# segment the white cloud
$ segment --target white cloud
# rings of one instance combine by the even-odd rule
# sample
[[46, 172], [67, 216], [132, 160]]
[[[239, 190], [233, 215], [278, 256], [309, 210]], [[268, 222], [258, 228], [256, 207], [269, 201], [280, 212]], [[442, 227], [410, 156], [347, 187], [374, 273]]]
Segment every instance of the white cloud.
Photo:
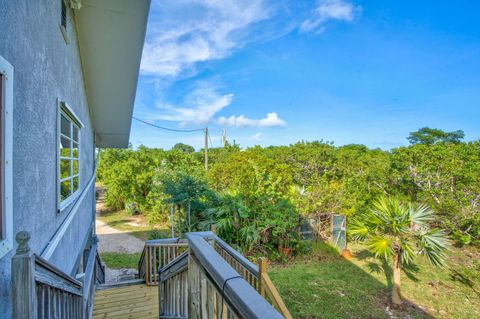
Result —
[[356, 16], [361, 10], [361, 6], [355, 6], [351, 3], [347, 1], [343, 0], [319, 0], [315, 9], [312, 13], [312, 17], [304, 21], [300, 26], [300, 30], [304, 32], [313, 32], [320, 33], [324, 31], [324, 24], [330, 20], [334, 20], [350, 22], [353, 21]]
[[162, 120], [180, 122], [180, 126], [185, 126], [188, 124], [206, 124], [222, 109], [231, 104], [233, 98], [233, 94], [219, 94], [215, 86], [210, 84], [203, 83], [195, 88], [192, 92], [188, 94], [181, 104], [178, 106], [166, 103], [157, 103], [157, 111], [153, 114], [147, 115], [149, 120]]
[[248, 118], [243, 115], [237, 116], [224, 117], [220, 117], [216, 122], [220, 125], [232, 127], [265, 127], [263, 128], [272, 127], [278, 127], [285, 126], [286, 122], [280, 118], [279, 118], [277, 113], [273, 112], [272, 113], [268, 113], [266, 117], [262, 119], [252, 119]]
[[165, 77], [175, 77], [188, 70], [192, 70], [197, 63], [223, 58], [229, 55], [234, 48], [241, 47], [247, 40], [247, 29], [253, 24], [269, 17], [269, 11], [266, 7], [263, 0], [250, 0], [246, 1], [228, 0], [176, 0], [164, 1], [154, 1], [149, 28], [149, 36], [146, 40], [143, 53], [141, 68], [143, 74]]

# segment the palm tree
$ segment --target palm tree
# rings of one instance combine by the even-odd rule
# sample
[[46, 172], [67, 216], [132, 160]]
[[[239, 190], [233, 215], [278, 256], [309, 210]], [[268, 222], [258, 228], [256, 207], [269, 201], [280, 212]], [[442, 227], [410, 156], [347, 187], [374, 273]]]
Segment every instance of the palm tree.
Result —
[[368, 249], [378, 258], [382, 258], [387, 261], [392, 260], [393, 275], [392, 302], [397, 305], [401, 304], [400, 277], [401, 265], [412, 263], [416, 255], [424, 254], [433, 265], [442, 266], [445, 261], [445, 254], [448, 244], [445, 233], [440, 230], [430, 228], [429, 223], [433, 218], [433, 212], [426, 205], [415, 206], [411, 204], [405, 205], [395, 198], [383, 197], [375, 202], [372, 209], [366, 213], [358, 216], [349, 227], [349, 232], [355, 239], [366, 242]]

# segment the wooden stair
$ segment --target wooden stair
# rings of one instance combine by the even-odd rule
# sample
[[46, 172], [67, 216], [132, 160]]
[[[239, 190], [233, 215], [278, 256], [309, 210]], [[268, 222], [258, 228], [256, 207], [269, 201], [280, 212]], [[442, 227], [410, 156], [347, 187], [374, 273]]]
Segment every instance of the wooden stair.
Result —
[[144, 282], [125, 284], [120, 285], [104, 286], [97, 290], [94, 303], [93, 316], [94, 319], [107, 318], [116, 318], [120, 319], [129, 318], [135, 318], [142, 319], [159, 317], [158, 287], [154, 286], [146, 286]]

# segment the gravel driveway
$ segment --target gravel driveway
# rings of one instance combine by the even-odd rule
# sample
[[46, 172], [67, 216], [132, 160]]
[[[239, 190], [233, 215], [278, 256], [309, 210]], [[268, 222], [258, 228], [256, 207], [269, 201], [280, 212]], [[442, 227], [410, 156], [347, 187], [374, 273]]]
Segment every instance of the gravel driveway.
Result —
[[137, 238], [127, 233], [125, 233], [110, 226], [109, 226], [102, 221], [98, 219], [96, 221], [96, 232], [99, 239], [98, 247], [99, 253], [108, 252], [129, 253], [129, 254], [142, 252], [144, 246], [144, 242]]

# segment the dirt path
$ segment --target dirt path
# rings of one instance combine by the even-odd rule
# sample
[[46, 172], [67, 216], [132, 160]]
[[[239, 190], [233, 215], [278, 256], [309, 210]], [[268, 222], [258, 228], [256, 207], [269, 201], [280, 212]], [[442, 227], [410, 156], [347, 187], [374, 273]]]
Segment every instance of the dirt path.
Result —
[[[110, 252], [131, 254], [142, 252], [144, 245], [143, 241], [127, 233], [110, 226], [104, 222], [97, 218], [96, 219], [96, 233], [99, 240], [98, 245], [98, 249], [100, 253]], [[106, 270], [106, 283], [111, 284], [117, 282], [128, 280], [135, 279], [137, 273], [137, 269], [111, 269], [107, 267]], [[98, 195], [99, 194], [96, 205], [97, 216], [106, 210], [103, 199], [103, 188], [97, 188]]]
[[[99, 239], [98, 249], [100, 253], [107, 252], [129, 253], [129, 254], [142, 252], [144, 246], [144, 242], [137, 238], [123, 231], [114, 228], [97, 218], [96, 221], [96, 233]], [[107, 209], [104, 204], [104, 189], [101, 187], [97, 187], [98, 199], [97, 197], [96, 208], [97, 216]]]
[[109, 226], [102, 221], [98, 219], [96, 221], [96, 232], [99, 239], [98, 248], [100, 253], [107, 252], [129, 253], [129, 254], [142, 252], [144, 244], [141, 240], [127, 233], [125, 233], [110, 226]]

